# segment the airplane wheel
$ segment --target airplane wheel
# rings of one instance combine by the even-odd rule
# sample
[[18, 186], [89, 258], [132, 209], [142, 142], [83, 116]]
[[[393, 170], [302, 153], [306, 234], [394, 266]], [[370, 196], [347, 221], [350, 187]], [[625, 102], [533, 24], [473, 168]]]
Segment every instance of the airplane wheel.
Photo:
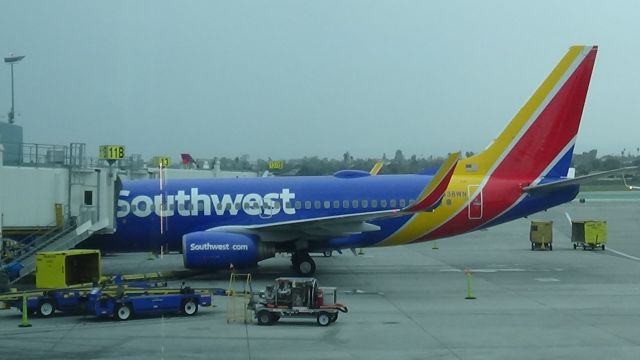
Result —
[[130, 319], [132, 315], [132, 311], [130, 305], [126, 304], [122, 304], [117, 307], [115, 313], [116, 319], [120, 321], [125, 321]]
[[574, 242], [573, 247], [574, 250], [577, 249], [577, 244], [575, 243]]
[[44, 299], [39, 303], [38, 308], [38, 315], [42, 317], [50, 317], [54, 315], [55, 311], [55, 306], [52, 300], [48, 299]]
[[302, 276], [312, 276], [315, 274], [316, 266], [314, 260], [308, 255], [301, 257], [293, 264], [295, 272]]
[[604, 243], [601, 247], [603, 251], [605, 250], [605, 246]]
[[323, 254], [324, 257], [331, 257], [332, 255], [332, 251], [330, 250], [326, 251], [324, 251]]
[[182, 313], [190, 316], [196, 314], [198, 310], [198, 304], [192, 299], [188, 299], [183, 302], [182, 307]]
[[552, 245], [550, 243], [549, 245], [549, 250], [552, 251], [553, 249]]
[[328, 313], [323, 311], [324, 312], [320, 312], [317, 317], [317, 323], [321, 326], [328, 326], [332, 321], [331, 322], [331, 317]]

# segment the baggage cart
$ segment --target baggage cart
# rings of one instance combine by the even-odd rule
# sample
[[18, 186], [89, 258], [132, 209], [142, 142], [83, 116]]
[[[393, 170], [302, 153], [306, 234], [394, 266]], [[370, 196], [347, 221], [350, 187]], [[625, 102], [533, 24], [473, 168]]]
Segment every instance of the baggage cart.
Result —
[[547, 249], [551, 251], [553, 250], [552, 241], [553, 240], [552, 233], [553, 221], [531, 221], [530, 234], [531, 250], [542, 249], [542, 250]]
[[572, 229], [571, 240], [573, 244], [573, 248], [576, 249], [581, 246], [584, 250], [589, 249], [593, 250], [598, 248], [605, 250], [605, 245], [607, 242], [607, 222], [605, 221], [587, 220], [589, 221], [572, 221]]

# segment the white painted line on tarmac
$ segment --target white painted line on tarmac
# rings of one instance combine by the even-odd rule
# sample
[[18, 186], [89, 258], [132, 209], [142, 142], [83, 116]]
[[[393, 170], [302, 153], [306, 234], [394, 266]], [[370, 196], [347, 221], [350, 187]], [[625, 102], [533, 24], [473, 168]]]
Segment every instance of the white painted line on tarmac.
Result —
[[[506, 272], [522, 272], [526, 271], [525, 269], [513, 268], [510, 268], [506, 269], [469, 269], [470, 272], [475, 273], [487, 273]], [[438, 271], [443, 272], [461, 272], [465, 270], [453, 268], [448, 268], [446, 269], [441, 269]]]
[[535, 278], [536, 281], [543, 282], [559, 282], [560, 280], [556, 278]]
[[611, 248], [612, 247], [606, 247], [606, 251], [607, 250], [619, 255], [633, 260], [640, 261], [640, 258], [624, 253]]

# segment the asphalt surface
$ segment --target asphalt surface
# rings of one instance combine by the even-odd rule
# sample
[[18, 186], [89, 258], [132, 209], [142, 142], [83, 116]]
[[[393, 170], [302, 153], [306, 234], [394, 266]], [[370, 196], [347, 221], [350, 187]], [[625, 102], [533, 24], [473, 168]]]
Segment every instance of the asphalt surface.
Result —
[[[638, 359], [640, 355], [640, 199], [636, 193], [583, 195], [585, 203], [577, 201], [540, 214], [487, 230], [438, 241], [436, 250], [433, 243], [387, 248], [365, 249], [363, 255], [355, 256], [349, 252], [328, 257], [316, 256], [320, 286], [338, 286], [338, 301], [348, 305], [350, 311], [329, 327], [319, 327], [313, 319], [283, 320], [272, 326], [226, 321], [227, 297], [214, 296], [215, 307], [203, 308], [193, 317], [174, 315], [147, 317], [123, 322], [60, 314], [51, 319], [30, 318], [31, 328], [19, 328], [21, 314], [16, 309], [0, 311], [0, 359], [373, 359]], [[105, 273], [134, 273], [182, 269], [181, 255], [168, 255], [156, 260], [147, 260], [149, 255], [138, 253], [104, 257]], [[570, 241], [570, 228], [566, 213], [575, 220], [608, 220], [608, 250], [574, 250]], [[554, 220], [554, 251], [530, 251], [529, 226], [532, 220]], [[290, 275], [288, 257], [278, 257], [263, 262], [253, 277], [253, 290], [262, 289], [276, 277]], [[228, 287], [228, 271], [212, 274], [202, 274], [184, 279], [191, 287], [222, 288]], [[467, 281], [464, 269], [470, 269], [472, 290], [477, 299], [467, 301]], [[178, 287], [180, 279], [171, 282]]]

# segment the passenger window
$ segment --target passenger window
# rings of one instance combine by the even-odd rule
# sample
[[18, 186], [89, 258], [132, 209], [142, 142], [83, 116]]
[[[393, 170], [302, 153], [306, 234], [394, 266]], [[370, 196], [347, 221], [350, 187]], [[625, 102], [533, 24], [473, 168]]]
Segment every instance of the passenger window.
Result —
[[216, 207], [218, 210], [222, 210], [222, 203], [218, 203], [216, 206]]
[[241, 203], [235, 203], [235, 206], [236, 210], [240, 210], [241, 206]]
[[314, 208], [316, 209], [320, 209], [321, 207], [321, 202], [317, 200], [315, 201], [314, 202]]
[[198, 202], [198, 210], [200, 211], [204, 211], [204, 203], [202, 202]]
[[340, 208], [340, 201], [338, 200], [334, 200], [333, 203], [333, 208], [338, 209]]
[[399, 202], [399, 207], [404, 207], [406, 206], [405, 199], [401, 199]]
[[311, 209], [311, 201], [305, 201], [305, 209]]
[[178, 208], [179, 211], [181, 211], [185, 210], [185, 207], [184, 203], [179, 203]]
[[357, 209], [358, 207], [358, 200], [353, 200], [352, 203], [352, 208]]
[[348, 209], [349, 207], [349, 200], [343, 200], [343, 208]]
[[391, 200], [390, 201], [390, 206], [391, 208], [395, 208], [397, 207], [396, 205], [396, 201], [397, 200], [393, 199]]
[[368, 208], [368, 200], [362, 200], [362, 208]]
[[330, 209], [331, 205], [331, 202], [327, 200], [328, 201], [324, 201], [324, 208], [326, 209]]
[[371, 200], [371, 207], [373, 208], [377, 208], [378, 206], [378, 201], [376, 200]]
[[295, 204], [295, 209], [299, 209], [297, 210], [301, 209], [302, 205], [301, 201], [296, 201]]
[[280, 209], [281, 204], [278, 202], [274, 202], [273, 205], [273, 209]]
[[380, 205], [382, 208], [386, 208], [387, 206], [387, 200], [382, 200], [380, 201]]

